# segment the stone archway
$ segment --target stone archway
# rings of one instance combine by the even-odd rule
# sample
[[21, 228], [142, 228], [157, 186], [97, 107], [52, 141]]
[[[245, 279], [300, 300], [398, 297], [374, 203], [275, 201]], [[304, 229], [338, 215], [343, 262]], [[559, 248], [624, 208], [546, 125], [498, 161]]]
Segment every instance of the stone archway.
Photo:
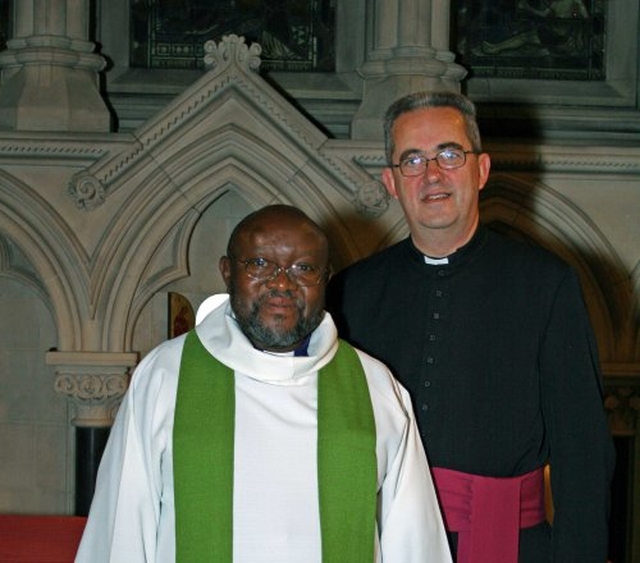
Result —
[[596, 225], [579, 209], [566, 198], [545, 184], [524, 180], [508, 174], [498, 173], [492, 176], [481, 197], [481, 217], [484, 223], [491, 223], [508, 235], [528, 240], [546, 248], [566, 261], [576, 269], [582, 282], [586, 302], [598, 341], [603, 362], [626, 359], [632, 361], [637, 334], [634, 328], [634, 308], [633, 295], [625, 269], [615, 251]]

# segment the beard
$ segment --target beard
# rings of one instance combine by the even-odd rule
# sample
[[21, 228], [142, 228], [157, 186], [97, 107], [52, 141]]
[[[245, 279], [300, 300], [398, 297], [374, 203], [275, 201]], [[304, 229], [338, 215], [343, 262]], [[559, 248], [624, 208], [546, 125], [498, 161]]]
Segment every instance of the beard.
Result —
[[284, 351], [291, 350], [317, 328], [323, 318], [323, 310], [321, 309], [311, 316], [305, 316], [304, 309], [304, 303], [297, 301], [296, 306], [298, 313], [298, 320], [292, 328], [288, 329], [276, 322], [271, 326], [265, 325], [260, 318], [259, 314], [262, 303], [267, 298], [282, 295], [290, 297], [290, 293], [273, 290], [270, 293], [254, 301], [250, 309], [246, 314], [240, 312], [245, 308], [239, 305], [235, 292], [230, 291], [230, 303], [235, 314], [236, 320], [242, 331], [253, 344], [259, 343], [260, 347], [272, 351]]

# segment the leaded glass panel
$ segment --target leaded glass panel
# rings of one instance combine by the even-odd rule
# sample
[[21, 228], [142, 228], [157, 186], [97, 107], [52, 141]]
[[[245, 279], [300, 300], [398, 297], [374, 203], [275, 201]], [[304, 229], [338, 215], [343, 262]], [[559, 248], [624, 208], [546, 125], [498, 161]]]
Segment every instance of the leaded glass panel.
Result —
[[258, 42], [262, 47], [262, 68], [269, 70], [306, 71], [333, 71], [335, 67], [335, 0], [131, 0], [131, 66], [151, 68], [193, 69], [203, 67], [203, 45], [208, 39], [219, 41], [224, 35], [233, 34], [244, 36], [247, 43]]
[[452, 0], [454, 50], [460, 55], [460, 63], [470, 69], [470, 78], [490, 78], [568, 80], [596, 81], [605, 79], [606, 0]]

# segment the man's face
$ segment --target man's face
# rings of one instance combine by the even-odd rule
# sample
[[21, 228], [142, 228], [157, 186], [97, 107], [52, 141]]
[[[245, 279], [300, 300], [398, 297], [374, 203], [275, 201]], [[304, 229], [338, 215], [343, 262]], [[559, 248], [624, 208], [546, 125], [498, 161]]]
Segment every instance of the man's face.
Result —
[[[487, 154], [468, 154], [462, 167], [451, 170], [443, 170], [433, 161], [428, 162], [427, 170], [420, 176], [406, 177], [401, 174], [399, 168], [384, 168], [382, 179], [389, 193], [399, 201], [406, 217], [414, 241], [420, 247], [420, 242], [428, 241], [435, 236], [442, 247], [444, 242], [455, 249], [468, 241], [477, 226], [479, 218], [478, 202], [479, 192], [487, 182], [490, 166], [490, 160]], [[432, 158], [445, 148], [455, 148], [468, 151], [473, 149], [467, 134], [463, 117], [456, 109], [447, 107], [436, 107], [413, 111], [402, 115], [395, 122], [392, 131], [394, 146], [392, 160], [395, 165], [408, 157], [417, 154]]]
[[248, 275], [243, 261], [261, 258], [287, 269], [294, 264], [312, 266], [324, 272], [328, 264], [328, 251], [326, 241], [307, 223], [298, 217], [265, 217], [241, 233], [233, 250], [233, 256], [221, 258], [220, 269], [230, 295], [230, 301], [238, 323], [245, 334], [256, 348], [279, 352], [294, 350], [319, 324], [323, 317], [326, 276], [316, 285], [303, 287], [289, 277], [285, 271], [281, 271], [272, 280], [260, 281], [253, 279]]

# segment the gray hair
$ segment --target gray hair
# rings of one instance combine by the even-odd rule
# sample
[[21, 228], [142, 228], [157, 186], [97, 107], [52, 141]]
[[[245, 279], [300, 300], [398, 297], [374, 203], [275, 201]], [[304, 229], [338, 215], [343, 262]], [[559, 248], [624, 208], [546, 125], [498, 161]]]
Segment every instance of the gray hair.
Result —
[[450, 107], [459, 111], [464, 119], [467, 134], [471, 143], [472, 151], [482, 152], [482, 143], [478, 125], [475, 104], [465, 96], [456, 92], [446, 91], [423, 91], [407, 95], [395, 101], [387, 110], [384, 116], [384, 132], [385, 152], [388, 164], [392, 162], [392, 155], [395, 147], [392, 136], [392, 130], [396, 120], [403, 114], [422, 109], [440, 107]]

